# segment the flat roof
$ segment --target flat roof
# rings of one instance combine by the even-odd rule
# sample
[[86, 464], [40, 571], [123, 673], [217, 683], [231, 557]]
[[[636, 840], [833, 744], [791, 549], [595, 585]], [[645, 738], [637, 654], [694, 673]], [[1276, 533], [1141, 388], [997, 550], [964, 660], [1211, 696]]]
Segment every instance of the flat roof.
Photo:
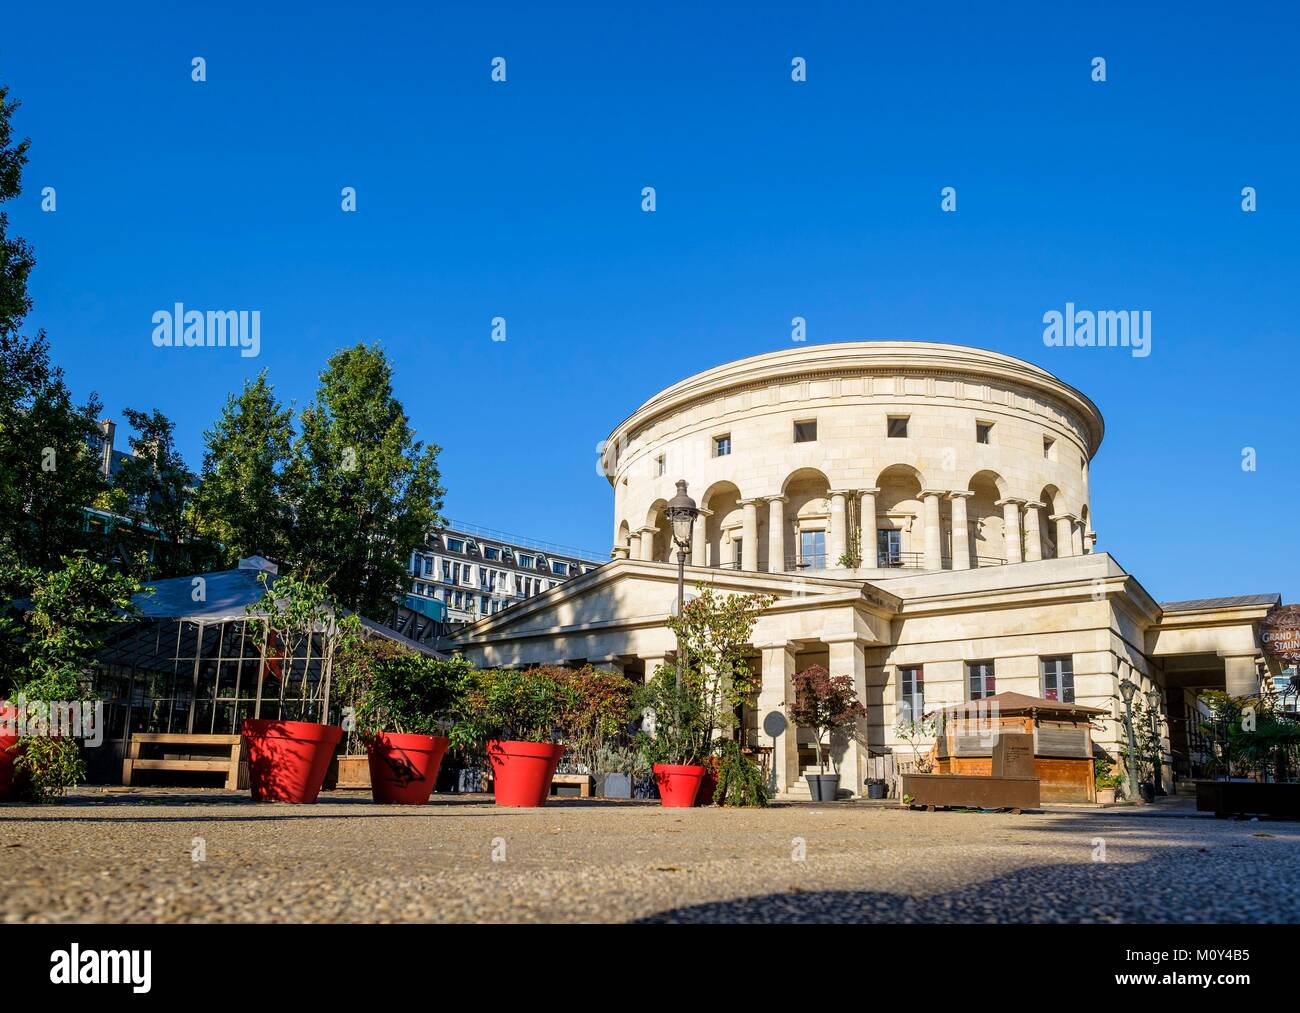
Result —
[[1161, 609], [1166, 612], [1198, 611], [1208, 609], [1245, 607], [1281, 604], [1281, 594], [1273, 593], [1192, 599], [1179, 601], [1159, 603]]

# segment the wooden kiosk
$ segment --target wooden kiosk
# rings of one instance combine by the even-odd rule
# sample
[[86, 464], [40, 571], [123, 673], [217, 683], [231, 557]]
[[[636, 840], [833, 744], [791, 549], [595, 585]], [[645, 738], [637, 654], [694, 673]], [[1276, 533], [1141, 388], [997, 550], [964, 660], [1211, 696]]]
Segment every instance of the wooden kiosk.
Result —
[[1042, 802], [1096, 802], [1091, 733], [1092, 718], [1108, 713], [1101, 709], [1043, 699], [1007, 691], [984, 699], [943, 708], [937, 712], [938, 733], [933, 753], [936, 773], [991, 777], [995, 747], [1003, 733], [1033, 736], [1033, 774], [1039, 781]]

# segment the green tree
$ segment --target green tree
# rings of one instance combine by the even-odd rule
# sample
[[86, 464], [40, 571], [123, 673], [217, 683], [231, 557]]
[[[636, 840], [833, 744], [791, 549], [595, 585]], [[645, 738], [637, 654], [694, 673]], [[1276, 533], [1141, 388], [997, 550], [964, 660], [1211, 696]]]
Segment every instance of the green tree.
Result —
[[136, 612], [133, 598], [142, 588], [133, 580], [79, 554], [62, 560], [59, 568], [52, 570], [7, 565], [0, 568], [0, 586], [8, 595], [23, 588], [27, 605], [16, 616], [11, 613], [0, 622], [0, 650], [8, 663], [0, 674], [0, 698], [10, 695], [25, 713], [24, 723], [33, 721], [46, 727], [39, 734], [25, 736], [14, 765], [30, 776], [29, 792], [38, 800], [57, 798], [84, 777], [84, 768], [74, 729], [52, 727], [65, 719], [55, 718], [56, 708], [92, 699], [91, 684], [95, 660], [115, 627], [132, 621]]
[[230, 396], [217, 423], [205, 434], [206, 449], [198, 495], [198, 517], [205, 535], [221, 546], [225, 563], [232, 564], [239, 558], [257, 552], [280, 560], [288, 559], [288, 537], [291, 517], [282, 484], [291, 453], [293, 436], [292, 410], [279, 404], [264, 369], [253, 382], [246, 381], [240, 394]]
[[31, 304], [26, 283], [34, 262], [30, 248], [21, 238], [8, 236], [8, 217], [2, 206], [20, 195], [22, 169], [27, 160], [28, 141], [14, 142], [10, 119], [17, 105], [0, 86], [0, 556], [24, 564], [55, 568], [61, 555], [84, 545], [84, 509], [103, 487], [94, 449], [99, 435], [97, 420], [102, 406], [93, 396], [83, 405], [74, 404], [61, 370], [51, 365], [46, 336], [24, 337], [19, 332]]
[[123, 413], [134, 431], [129, 442], [132, 456], [124, 460], [114, 482], [114, 506], [142, 526], [133, 540], [138, 544], [145, 539], [152, 541], [153, 560], [148, 569], [148, 578], [161, 578], [195, 572], [212, 563], [212, 549], [199, 536], [198, 510], [195, 501], [195, 479], [175, 446], [174, 423], [156, 409], [148, 412], [127, 408]]
[[380, 618], [388, 613], [402, 592], [409, 553], [440, 520], [442, 490], [437, 462], [438, 447], [417, 442], [401, 403], [393, 396], [391, 367], [381, 347], [359, 344], [331, 356], [321, 378], [315, 401], [301, 413], [301, 430], [286, 477], [294, 516], [289, 555], [308, 579], [326, 582], [339, 605]]
[[[31, 308], [31, 301], [27, 291], [27, 280], [34, 262], [30, 247], [20, 238], [7, 236], [8, 215], [0, 209], [0, 335], [15, 332]], [[13, 141], [11, 118], [20, 103], [9, 98], [9, 89], [0, 84], [0, 206], [18, 197], [21, 192], [21, 176], [30, 144], [29, 140]]]

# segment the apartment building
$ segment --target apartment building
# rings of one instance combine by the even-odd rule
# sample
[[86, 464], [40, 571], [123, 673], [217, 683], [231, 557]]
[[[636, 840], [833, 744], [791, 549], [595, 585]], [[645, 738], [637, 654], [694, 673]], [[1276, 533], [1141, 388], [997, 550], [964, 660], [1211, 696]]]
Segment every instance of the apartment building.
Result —
[[431, 535], [424, 546], [412, 552], [409, 563], [410, 585], [407, 607], [453, 626], [475, 622], [558, 585], [568, 579], [591, 572], [606, 561], [594, 553], [542, 541], [535, 541], [505, 532], [452, 521], [448, 526]]

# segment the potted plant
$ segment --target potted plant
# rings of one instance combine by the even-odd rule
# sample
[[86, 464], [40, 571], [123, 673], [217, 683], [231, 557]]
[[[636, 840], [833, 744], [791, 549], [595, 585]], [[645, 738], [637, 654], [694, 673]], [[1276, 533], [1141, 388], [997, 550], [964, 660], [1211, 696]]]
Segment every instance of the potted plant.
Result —
[[1113, 804], [1116, 800], [1116, 793], [1122, 779], [1113, 772], [1113, 765], [1107, 756], [1098, 756], [1094, 760], [1096, 799], [1097, 803], [1105, 805]]
[[685, 673], [680, 677], [674, 665], [660, 665], [638, 694], [637, 701], [647, 720], [637, 738], [637, 746], [652, 770], [663, 807], [693, 807], [706, 770], [702, 761], [707, 753], [711, 728], [704, 716], [705, 712], [697, 678], [691, 673]]
[[461, 726], [465, 732], [484, 742], [492, 771], [496, 805], [512, 807], [539, 807], [546, 803], [559, 760], [564, 753], [562, 719], [578, 705], [570, 682], [548, 667], [520, 670], [496, 670], [476, 672], [470, 680], [465, 704], [466, 722]]
[[571, 689], [570, 709], [560, 717], [565, 735], [566, 763], [572, 760], [577, 772], [592, 777], [597, 793], [610, 797], [630, 798], [637, 754], [633, 751], [611, 745], [627, 734], [633, 713], [632, 706], [635, 684], [621, 672], [584, 665], [579, 669], [556, 668], [550, 670]]
[[429, 799], [450, 740], [444, 732], [453, 726], [471, 670], [464, 658], [441, 659], [422, 655], [389, 641], [377, 638], [361, 642], [338, 666], [338, 687], [344, 699], [349, 700], [352, 729], [366, 746], [371, 795], [376, 803], [424, 805]]
[[834, 770], [833, 754], [831, 774], [826, 773], [826, 752], [822, 740], [853, 727], [867, 712], [859, 700], [853, 680], [850, 676], [832, 676], [824, 666], [815, 665], [793, 675], [795, 700], [790, 717], [796, 724], [811, 728], [814, 733], [819, 773], [804, 776], [813, 801], [834, 801], [839, 787], [840, 777]]
[[[281, 711], [303, 718], [328, 714], [331, 670], [335, 657], [351, 648], [359, 636], [360, 623], [355, 616], [339, 616], [328, 602], [325, 586], [289, 575], [276, 578], [273, 589], [264, 573], [258, 575], [266, 591], [260, 601], [247, 606], [249, 630], [262, 643], [263, 667], [266, 677], [279, 679], [283, 687]], [[241, 727], [248, 764], [251, 796], [256, 802], [315, 803], [343, 731], [341, 727], [321, 722], [281, 718], [245, 718]]]
[[[641, 710], [654, 714], [652, 723], [639, 738], [640, 747], [653, 765], [663, 806], [691, 806], [704, 799], [711, 801], [714, 787], [720, 787], [728, 742], [734, 742], [739, 707], [757, 691], [758, 677], [748, 667], [746, 657], [755, 622], [773, 599], [765, 595], [721, 594], [704, 585], [667, 624], [677, 638], [680, 664], [661, 666], [641, 692]], [[731, 797], [751, 797], [742, 791]]]
[[594, 765], [595, 789], [597, 795], [604, 798], [627, 799], [633, 798], [635, 786], [638, 779], [649, 774], [650, 770], [642, 755], [637, 749], [626, 746], [604, 746], [597, 754]]
[[867, 795], [868, 799], [878, 800], [885, 799], [888, 794], [888, 787], [886, 781], [880, 778], [871, 778], [866, 781]]
[[738, 742], [729, 739], [722, 741], [714, 775], [714, 789], [711, 793], [710, 802], [722, 806], [745, 807], [767, 807], [771, 800], [771, 792], [758, 764], [744, 752]]

